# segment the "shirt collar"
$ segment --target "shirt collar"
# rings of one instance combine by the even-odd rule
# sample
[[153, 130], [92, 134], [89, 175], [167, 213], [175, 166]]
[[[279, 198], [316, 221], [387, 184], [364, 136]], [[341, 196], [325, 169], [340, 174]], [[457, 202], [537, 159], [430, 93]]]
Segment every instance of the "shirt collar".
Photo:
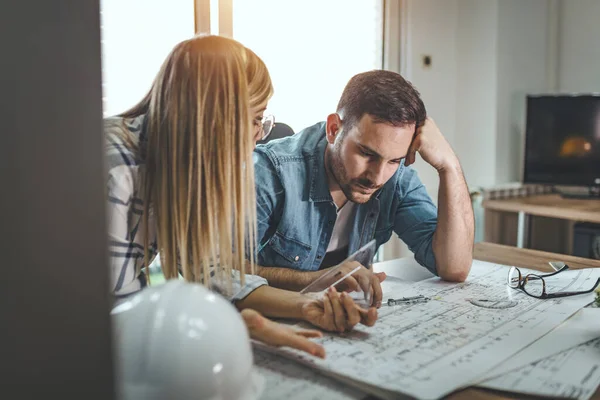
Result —
[[321, 135], [321, 137], [317, 144], [315, 151], [312, 156], [311, 169], [309, 172], [310, 187], [309, 200], [315, 202], [332, 202], [333, 200], [331, 196], [328, 183], [324, 157], [326, 148], [328, 143], [326, 139], [325, 130], [325, 126], [324, 122], [318, 132], [312, 132], [315, 134]]

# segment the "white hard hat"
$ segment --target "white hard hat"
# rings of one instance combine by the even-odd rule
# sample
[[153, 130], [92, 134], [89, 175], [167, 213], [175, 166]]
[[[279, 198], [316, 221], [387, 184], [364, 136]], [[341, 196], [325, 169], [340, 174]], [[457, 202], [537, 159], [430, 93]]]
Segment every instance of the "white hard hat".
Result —
[[139, 399], [158, 400], [172, 399], [253, 400], [259, 397], [263, 388], [263, 381], [253, 368], [253, 356], [248, 334], [240, 314], [227, 300], [199, 284], [189, 283], [179, 280], [171, 280], [162, 285], [145, 289], [130, 299], [116, 306], [111, 313], [114, 331], [117, 365], [117, 378], [120, 398], [124, 400], [135, 400]]

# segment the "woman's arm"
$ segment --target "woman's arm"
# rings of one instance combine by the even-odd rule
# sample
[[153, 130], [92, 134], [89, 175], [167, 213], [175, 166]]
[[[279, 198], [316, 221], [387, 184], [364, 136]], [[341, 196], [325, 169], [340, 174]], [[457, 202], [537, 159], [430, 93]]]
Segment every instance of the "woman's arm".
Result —
[[260, 286], [243, 299], [234, 304], [241, 310], [249, 308], [257, 311], [268, 317], [295, 319], [305, 321], [326, 330], [342, 332], [353, 329], [356, 324], [360, 323], [367, 326], [373, 326], [377, 319], [377, 308], [364, 309], [355, 304], [351, 297], [345, 293], [338, 293], [334, 288], [330, 288], [321, 298], [315, 298], [299, 293], [266, 286]]
[[325, 358], [325, 350], [322, 346], [307, 339], [309, 338], [322, 337], [322, 333], [317, 330], [296, 329], [292, 327], [269, 320], [256, 311], [248, 308], [241, 311], [241, 314], [248, 329], [251, 338], [270, 345], [277, 347], [285, 346], [295, 348], [321, 358]]

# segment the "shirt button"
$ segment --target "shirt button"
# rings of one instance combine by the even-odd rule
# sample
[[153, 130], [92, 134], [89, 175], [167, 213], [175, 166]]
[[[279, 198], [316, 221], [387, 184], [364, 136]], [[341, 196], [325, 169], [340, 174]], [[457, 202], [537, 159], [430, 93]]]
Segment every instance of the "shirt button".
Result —
[[299, 256], [295, 256], [294, 260], [297, 261], [300, 259]]
[[319, 255], [318, 254], [317, 259], [321, 259], [322, 257], [323, 256]]
[[370, 213], [369, 216], [371, 218], [372, 218], [376, 215], [374, 213]]

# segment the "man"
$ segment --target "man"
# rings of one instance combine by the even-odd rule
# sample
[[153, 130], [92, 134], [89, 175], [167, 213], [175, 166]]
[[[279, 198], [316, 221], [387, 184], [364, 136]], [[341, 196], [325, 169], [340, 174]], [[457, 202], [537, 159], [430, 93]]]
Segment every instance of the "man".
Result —
[[[459, 282], [465, 280], [470, 270], [474, 235], [474, 219], [469, 195], [458, 158], [433, 121], [427, 118], [424, 104], [415, 88], [400, 75], [390, 71], [376, 70], [353, 76], [344, 90], [335, 113], [328, 115], [326, 122], [318, 123], [293, 136], [258, 147], [255, 152], [258, 222], [258, 274], [267, 279], [271, 285], [292, 290], [300, 290], [356, 250], [374, 238], [378, 246], [388, 241], [393, 231], [408, 245], [421, 265], [445, 280]], [[439, 172], [438, 210], [414, 170], [408, 166], [415, 162], [416, 152]], [[373, 279], [374, 301], [379, 307], [381, 299], [380, 277]], [[363, 268], [360, 273], [372, 274]]]

